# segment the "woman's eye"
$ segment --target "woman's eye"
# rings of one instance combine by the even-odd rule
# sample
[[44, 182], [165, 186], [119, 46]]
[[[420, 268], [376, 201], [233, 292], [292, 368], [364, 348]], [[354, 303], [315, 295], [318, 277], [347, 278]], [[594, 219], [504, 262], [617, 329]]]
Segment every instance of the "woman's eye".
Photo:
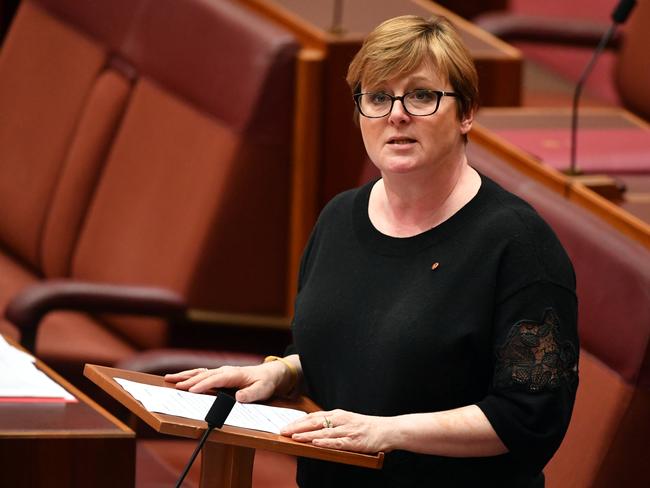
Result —
[[414, 99], [418, 101], [425, 102], [432, 101], [434, 97], [434, 93], [429, 90], [415, 90], [412, 94], [413, 99]]
[[372, 102], [373, 103], [378, 104], [382, 104], [387, 102], [389, 98], [385, 93], [377, 92], [379, 93], [373, 93], [370, 98]]

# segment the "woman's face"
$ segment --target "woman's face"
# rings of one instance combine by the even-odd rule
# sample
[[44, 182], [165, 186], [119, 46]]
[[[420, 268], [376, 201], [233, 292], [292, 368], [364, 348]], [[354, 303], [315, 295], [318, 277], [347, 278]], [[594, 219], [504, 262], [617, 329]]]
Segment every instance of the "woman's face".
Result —
[[[443, 96], [436, 114], [426, 116], [412, 116], [407, 113], [400, 101], [395, 101], [392, 110], [387, 116], [380, 118], [368, 118], [360, 115], [360, 126], [366, 150], [370, 158], [383, 174], [390, 173], [400, 174], [422, 170], [436, 170], [447, 164], [454, 164], [463, 161], [465, 147], [463, 136], [470, 130], [472, 123], [472, 116], [459, 122], [457, 114], [457, 106], [455, 97]], [[453, 91], [447, 79], [442, 79], [429, 63], [425, 63], [421, 68], [407, 75], [390, 80], [378, 86], [362, 86], [362, 92], [375, 92], [379, 91], [396, 96], [418, 89]]]

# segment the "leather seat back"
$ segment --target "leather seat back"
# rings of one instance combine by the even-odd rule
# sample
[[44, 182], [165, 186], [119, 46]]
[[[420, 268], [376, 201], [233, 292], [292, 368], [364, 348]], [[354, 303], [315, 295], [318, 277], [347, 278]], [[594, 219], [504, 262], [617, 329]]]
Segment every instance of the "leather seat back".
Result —
[[20, 7], [0, 53], [0, 239], [2, 248], [25, 262], [37, 273], [41, 272], [42, 237], [50, 206], [64, 166], [69, 146], [81, 117], [84, 105], [100, 72], [106, 63], [107, 51], [101, 44], [59, 21], [32, 2], [26, 1]]
[[650, 70], [650, 63], [648, 53], [648, 46], [650, 46], [650, 3], [646, 1], [639, 1], [630, 16], [625, 28], [624, 37], [617, 57], [615, 75], [615, 80], [618, 92], [625, 106], [633, 112], [650, 121]]
[[[186, 297], [191, 306], [223, 311], [283, 314], [286, 301], [286, 285], [294, 72], [297, 44], [292, 36], [232, 2], [196, 2], [158, 1], [144, 5], [121, 55], [136, 68], [139, 76], [88, 213], [73, 261], [72, 276], [85, 280], [116, 283], [157, 285], [173, 289]], [[140, 321], [120, 318], [106, 321], [140, 347], [162, 346], [167, 340], [163, 324], [142, 326]]]

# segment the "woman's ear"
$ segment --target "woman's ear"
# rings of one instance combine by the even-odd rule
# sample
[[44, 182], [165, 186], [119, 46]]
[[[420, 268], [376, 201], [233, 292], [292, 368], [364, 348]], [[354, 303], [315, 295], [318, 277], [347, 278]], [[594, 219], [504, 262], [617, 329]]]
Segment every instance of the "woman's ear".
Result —
[[474, 112], [473, 110], [464, 116], [461, 120], [460, 126], [461, 134], [467, 134], [471, 129], [473, 123], [474, 117]]

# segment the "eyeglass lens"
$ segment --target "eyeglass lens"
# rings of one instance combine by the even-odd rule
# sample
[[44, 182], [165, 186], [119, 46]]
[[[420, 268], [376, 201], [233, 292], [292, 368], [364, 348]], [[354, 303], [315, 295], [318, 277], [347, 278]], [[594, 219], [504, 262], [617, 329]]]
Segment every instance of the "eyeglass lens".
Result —
[[412, 115], [419, 116], [430, 115], [436, 112], [439, 104], [440, 96], [438, 92], [430, 90], [416, 90], [400, 96], [392, 96], [382, 92], [360, 94], [358, 100], [359, 108], [363, 115], [371, 117], [382, 117], [390, 113], [395, 100], [400, 100], [408, 113]]

